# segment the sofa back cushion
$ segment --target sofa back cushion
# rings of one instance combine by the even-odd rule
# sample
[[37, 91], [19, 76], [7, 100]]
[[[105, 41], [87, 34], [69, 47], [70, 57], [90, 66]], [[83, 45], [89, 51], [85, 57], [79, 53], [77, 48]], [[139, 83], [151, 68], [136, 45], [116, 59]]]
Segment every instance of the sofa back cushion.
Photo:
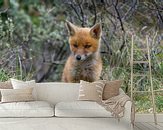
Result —
[[[36, 85], [37, 99], [40, 100], [47, 101], [54, 105], [55, 105], [59, 102], [66, 102], [79, 100], [78, 99], [80, 84], [78, 83], [72, 83], [56, 82], [47, 82], [45, 83], [36, 83]], [[120, 93], [124, 93], [124, 92], [120, 87], [119, 91]]]
[[74, 101], [78, 99], [79, 91], [79, 83], [71, 83], [55, 82], [47, 82], [49, 83], [45, 82], [47, 83], [36, 83], [37, 100], [42, 100], [47, 101], [54, 105], [59, 102], [64, 101]]

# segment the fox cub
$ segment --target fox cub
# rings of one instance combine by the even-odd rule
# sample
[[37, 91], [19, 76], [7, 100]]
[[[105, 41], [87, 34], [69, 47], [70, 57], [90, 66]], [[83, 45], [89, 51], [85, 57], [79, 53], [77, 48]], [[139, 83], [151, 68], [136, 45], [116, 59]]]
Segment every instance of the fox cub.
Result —
[[70, 48], [71, 52], [72, 52], [67, 61], [64, 68], [62, 77], [62, 81], [67, 82], [80, 82], [80, 80], [83, 80], [91, 82], [98, 80], [101, 74], [102, 67], [102, 63], [99, 50], [100, 48], [100, 39], [102, 31], [101, 29], [101, 25], [99, 24], [94, 25], [92, 28], [86, 28], [78, 27], [71, 23], [67, 21], [66, 22], [67, 28], [69, 32], [69, 40]]

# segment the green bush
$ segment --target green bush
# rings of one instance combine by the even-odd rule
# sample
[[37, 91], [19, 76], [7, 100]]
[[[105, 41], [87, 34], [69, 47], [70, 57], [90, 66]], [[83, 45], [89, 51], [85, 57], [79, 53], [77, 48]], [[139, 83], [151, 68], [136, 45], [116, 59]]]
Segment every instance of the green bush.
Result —
[[0, 69], [0, 81], [7, 81], [10, 77], [11, 79], [11, 76], [8, 72], [3, 69]]

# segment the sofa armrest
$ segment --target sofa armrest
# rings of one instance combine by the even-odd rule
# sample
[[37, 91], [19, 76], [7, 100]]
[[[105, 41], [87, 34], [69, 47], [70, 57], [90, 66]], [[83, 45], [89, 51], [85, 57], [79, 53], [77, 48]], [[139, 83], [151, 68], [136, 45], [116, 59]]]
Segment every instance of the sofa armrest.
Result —
[[[131, 114], [132, 106], [132, 102], [131, 101], [127, 101], [125, 105], [125, 108], [123, 120], [125, 120], [129, 122], [131, 122]], [[125, 94], [125, 93], [120, 87], [119, 92], [119, 94]]]
[[133, 126], [131, 118], [132, 102], [131, 101], [127, 101], [125, 105], [124, 117], [120, 119], [119, 125], [120, 124], [125, 125], [125, 127], [131, 129], [129, 130], [133, 130]]
[[125, 94], [125, 93], [122, 88], [119, 88], [119, 94]]
[[125, 105], [125, 108], [123, 120], [127, 121], [127, 122], [131, 123], [131, 114], [132, 106], [132, 102], [131, 101], [127, 101]]

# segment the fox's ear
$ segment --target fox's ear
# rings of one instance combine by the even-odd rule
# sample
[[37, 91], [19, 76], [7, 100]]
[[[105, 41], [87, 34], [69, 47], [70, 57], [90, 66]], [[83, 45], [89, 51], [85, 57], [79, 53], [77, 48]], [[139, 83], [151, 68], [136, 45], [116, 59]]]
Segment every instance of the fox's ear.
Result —
[[66, 21], [66, 25], [69, 32], [70, 37], [71, 36], [75, 35], [75, 31], [77, 27], [78, 26], [76, 26], [70, 22], [68, 21]]
[[101, 25], [102, 24], [98, 23], [92, 27], [90, 31], [91, 36], [94, 38], [99, 39], [101, 36], [102, 28], [101, 30]]

